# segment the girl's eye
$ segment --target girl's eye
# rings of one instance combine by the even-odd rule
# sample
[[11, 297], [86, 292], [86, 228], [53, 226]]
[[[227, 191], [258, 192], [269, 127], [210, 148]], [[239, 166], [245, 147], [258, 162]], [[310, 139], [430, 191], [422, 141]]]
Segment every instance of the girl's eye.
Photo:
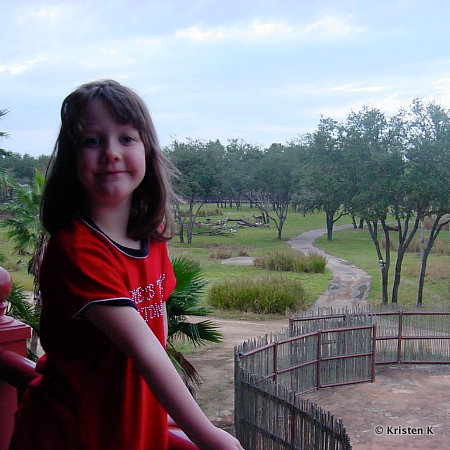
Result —
[[91, 146], [96, 146], [100, 145], [101, 141], [99, 138], [95, 137], [89, 137], [84, 140], [84, 145], [88, 147]]
[[125, 135], [127, 136], [123, 136], [121, 139], [124, 144], [129, 144], [136, 141], [136, 140], [133, 136]]

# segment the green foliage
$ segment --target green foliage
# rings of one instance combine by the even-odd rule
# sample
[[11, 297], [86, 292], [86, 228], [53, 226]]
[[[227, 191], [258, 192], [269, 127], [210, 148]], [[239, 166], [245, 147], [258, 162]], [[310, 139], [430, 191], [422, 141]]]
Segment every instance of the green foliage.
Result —
[[300, 281], [274, 276], [265, 276], [255, 277], [243, 277], [231, 280], [224, 280], [213, 284], [210, 289], [208, 295], [208, 303], [215, 307], [223, 309], [233, 309], [245, 312], [252, 312], [265, 314], [276, 313], [284, 314], [288, 311], [292, 311], [304, 309], [305, 305], [305, 294], [303, 286]]
[[189, 323], [186, 316], [204, 316], [210, 314], [207, 309], [199, 305], [201, 295], [206, 285], [206, 281], [202, 274], [201, 268], [198, 263], [187, 257], [183, 256], [178, 256], [172, 259], [172, 263], [177, 282], [177, 286], [167, 301], [168, 327], [168, 341], [172, 342], [175, 338], [180, 339], [188, 339], [194, 346], [203, 345], [207, 342], [220, 342], [222, 338], [221, 333], [217, 331], [217, 328], [212, 321], [206, 320], [196, 323]]
[[22, 286], [15, 283], [13, 283], [13, 288], [10, 295], [7, 300], [8, 304], [6, 314], [28, 325], [39, 335], [39, 329], [40, 307], [34, 304], [27, 296]]
[[32, 253], [38, 248], [40, 238], [43, 232], [40, 220], [40, 203], [44, 185], [44, 176], [38, 171], [36, 171], [32, 185], [14, 183], [13, 187], [14, 193], [14, 199], [7, 202], [1, 205], [0, 211], [8, 215], [7, 217], [1, 220], [1, 225], [7, 227], [8, 231], [7, 236], [14, 241], [16, 245], [15, 249], [20, 253]]
[[2, 151], [0, 154], [0, 170], [8, 173], [15, 182], [23, 183], [27, 184], [31, 183], [34, 176], [35, 171], [38, 170], [42, 173], [46, 171], [50, 158], [48, 155], [41, 155], [37, 158], [27, 154], [23, 155], [17, 153], [6, 151]]
[[189, 389], [194, 391], [201, 381], [197, 371], [181, 352], [177, 351], [174, 344], [176, 340], [186, 340], [195, 346], [204, 345], [208, 342], [220, 342], [223, 338], [217, 327], [211, 320], [205, 320], [198, 322], [189, 322], [186, 316], [204, 316], [209, 313], [207, 309], [199, 305], [200, 297], [206, 285], [206, 281], [202, 274], [201, 268], [197, 262], [185, 256], [178, 256], [171, 259], [177, 284], [166, 303], [168, 322], [167, 353], [175, 367], [180, 373]]
[[254, 265], [257, 267], [271, 270], [313, 273], [323, 273], [326, 266], [326, 260], [323, 256], [313, 253], [307, 256], [302, 253], [303, 252], [287, 249], [285, 250], [275, 251], [254, 258]]
[[28, 358], [34, 361], [38, 360], [37, 347], [37, 342], [39, 334], [40, 320], [40, 316], [41, 310], [39, 306], [35, 304], [32, 300], [28, 298], [26, 293], [21, 285], [13, 283], [13, 287], [10, 295], [7, 300], [7, 307], [6, 314], [30, 326], [33, 331], [33, 335], [28, 347]]

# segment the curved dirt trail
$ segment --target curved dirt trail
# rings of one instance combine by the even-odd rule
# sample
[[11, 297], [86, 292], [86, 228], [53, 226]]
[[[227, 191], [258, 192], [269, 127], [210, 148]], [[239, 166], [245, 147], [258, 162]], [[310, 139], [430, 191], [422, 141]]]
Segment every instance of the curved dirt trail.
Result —
[[[309, 231], [287, 241], [291, 248], [301, 251], [306, 254], [313, 252], [326, 257], [327, 261], [327, 266], [332, 272], [333, 278], [328, 288], [319, 298], [311, 309], [318, 311], [320, 308], [341, 308], [358, 306], [366, 303], [366, 299], [370, 290], [371, 278], [368, 273], [345, 260], [329, 254], [319, 249], [313, 245], [314, 241], [319, 237], [327, 233], [326, 227]], [[340, 230], [353, 227], [351, 225], [334, 226], [334, 230]]]
[[[275, 320], [269, 320], [225, 319], [213, 317], [208, 317], [219, 326], [224, 338], [223, 344], [211, 344], [198, 350], [188, 357], [201, 375], [203, 382], [197, 393], [197, 400], [211, 420], [224, 428], [233, 424], [234, 395], [234, 367], [233, 354], [235, 346], [248, 339], [269, 333], [276, 332], [288, 327], [288, 318]], [[306, 232], [288, 241], [290, 246], [307, 254], [314, 251], [327, 257], [327, 266], [332, 270], [333, 278], [328, 289], [317, 301], [313, 307], [315, 309], [333, 306], [339, 308], [350, 306], [364, 302], [370, 287], [370, 277], [367, 273], [346, 261], [325, 253], [313, 245], [314, 240], [326, 233], [326, 229], [319, 229]], [[253, 257], [239, 257], [221, 261], [225, 264], [246, 265], [253, 265]], [[335, 226], [335, 230], [351, 227], [352, 225]]]

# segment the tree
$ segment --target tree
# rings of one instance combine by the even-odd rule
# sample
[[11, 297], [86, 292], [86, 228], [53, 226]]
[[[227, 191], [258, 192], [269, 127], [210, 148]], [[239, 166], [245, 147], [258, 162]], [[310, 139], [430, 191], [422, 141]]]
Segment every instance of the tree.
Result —
[[[201, 208], [209, 196], [217, 192], [220, 188], [220, 176], [222, 172], [224, 149], [219, 141], [211, 141], [207, 142], [189, 139], [186, 143], [181, 143], [175, 140], [170, 147], [165, 149], [165, 153], [180, 172], [180, 176], [176, 179], [174, 184], [177, 192], [186, 202], [190, 206], [186, 215], [187, 223], [187, 241], [189, 245], [192, 241], [192, 235], [196, 217]], [[180, 242], [184, 242], [183, 230], [185, 224], [182, 212], [179, 204], [174, 206], [177, 208], [176, 218], [179, 226]]]
[[317, 131], [310, 135], [306, 136], [308, 151], [303, 153], [302, 165], [298, 175], [299, 195], [297, 203], [303, 211], [321, 210], [325, 212], [326, 216], [327, 236], [328, 240], [332, 240], [332, 236], [334, 223], [347, 213], [346, 206], [350, 182], [346, 168], [341, 124], [330, 118], [321, 117]]
[[408, 126], [408, 139], [405, 154], [408, 164], [408, 171], [407, 176], [411, 186], [411, 200], [415, 208], [416, 220], [428, 217], [432, 218], [432, 224], [428, 240], [423, 250], [419, 279], [417, 305], [422, 307], [423, 299], [423, 290], [428, 256], [440, 231], [450, 222], [450, 218], [446, 217], [450, 212], [450, 112], [441, 106], [431, 102], [426, 105], [418, 99], [414, 99], [409, 111], [401, 112], [406, 118]]
[[204, 345], [208, 342], [221, 342], [222, 336], [217, 327], [211, 320], [205, 320], [194, 323], [188, 321], [186, 316], [205, 316], [210, 313], [207, 309], [199, 306], [200, 297], [206, 285], [206, 281], [202, 274], [199, 264], [184, 256], [179, 256], [172, 259], [172, 264], [177, 282], [176, 287], [170, 296], [167, 302], [168, 330], [167, 351], [175, 366], [183, 375], [186, 385], [193, 391], [196, 385], [200, 384], [200, 378], [196, 370], [183, 354], [176, 350], [174, 344], [176, 339], [186, 340], [196, 346]]
[[272, 221], [275, 225], [277, 229], [277, 238], [281, 240], [283, 227], [287, 217], [293, 189], [294, 189], [294, 182], [293, 171], [298, 164], [298, 160], [295, 147], [289, 147], [278, 144], [272, 144], [269, 148], [264, 151], [262, 157], [257, 166], [253, 169], [252, 176], [249, 180], [248, 190], [246, 196], [258, 207], [265, 218]]
[[252, 175], [256, 167], [258, 167], [263, 156], [263, 153], [259, 147], [249, 144], [242, 140], [237, 139], [233, 139], [228, 142], [226, 148], [225, 159], [223, 168], [222, 185], [224, 190], [230, 197], [234, 197], [237, 207], [239, 207], [241, 197], [244, 197], [253, 188], [252, 181]]
[[[361, 111], [350, 113], [344, 126], [344, 145], [347, 160], [352, 161], [351, 168], [348, 174], [351, 188], [347, 208], [353, 215], [357, 215], [366, 221], [371, 238], [374, 244], [379, 262], [382, 281], [382, 303], [388, 303], [388, 281], [390, 265], [390, 233], [392, 229], [386, 222], [391, 207], [398, 202], [399, 182], [404, 170], [404, 164], [397, 137], [397, 128], [386, 120], [385, 115], [378, 110], [363, 107]], [[385, 240], [384, 256], [377, 224], [381, 224]]]
[[[10, 187], [10, 181], [4, 168], [0, 168], [0, 200], [3, 200], [6, 196], [6, 192]], [[0, 160], [6, 157], [10, 153], [0, 148]], [[0, 139], [7, 138], [9, 133], [0, 130]], [[7, 114], [7, 110], [0, 109], [0, 119]]]
[[[4, 109], [0, 109], [0, 119], [5, 116], [8, 112], [8, 111]], [[4, 138], [8, 137], [8, 133], [3, 131], [0, 131], [0, 138]]]

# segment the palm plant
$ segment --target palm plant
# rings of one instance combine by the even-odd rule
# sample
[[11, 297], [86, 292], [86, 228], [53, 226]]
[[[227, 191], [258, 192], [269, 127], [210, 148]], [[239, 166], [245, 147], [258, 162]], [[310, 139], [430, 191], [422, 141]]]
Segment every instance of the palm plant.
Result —
[[31, 185], [17, 183], [13, 182], [14, 198], [1, 206], [0, 210], [8, 215], [0, 223], [8, 229], [7, 236], [15, 242], [15, 250], [20, 254], [29, 254], [31, 257], [28, 266], [28, 272], [35, 277], [35, 300], [39, 305], [38, 274], [38, 269], [47, 241], [47, 237], [43, 230], [39, 217], [40, 215], [40, 203], [44, 185], [44, 176], [36, 169], [34, 178]]
[[205, 320], [198, 322], [189, 322], [187, 316], [205, 316], [210, 313], [206, 308], [199, 306], [200, 299], [207, 282], [203, 276], [199, 264], [186, 256], [177, 256], [172, 259], [172, 264], [177, 282], [177, 286], [170, 296], [167, 302], [168, 331], [167, 346], [167, 352], [173, 363], [182, 376], [186, 384], [192, 393], [201, 382], [201, 378], [196, 370], [183, 354], [175, 349], [175, 340], [182, 340], [187, 341], [196, 347], [211, 342], [217, 343], [222, 341], [222, 334], [218, 331], [218, 327], [210, 320]]
[[[34, 290], [33, 294], [34, 306], [39, 312], [40, 302], [39, 279], [39, 267], [47, 242], [47, 237], [43, 230], [39, 217], [40, 211], [40, 204], [44, 183], [44, 177], [40, 172], [36, 170], [34, 179], [31, 185], [24, 185], [11, 181], [14, 193], [13, 199], [1, 205], [0, 211], [8, 215], [1, 220], [1, 225], [6, 227], [8, 231], [7, 236], [15, 242], [15, 250], [20, 254], [27, 254], [31, 256], [28, 265], [28, 273], [34, 276]], [[31, 352], [36, 352], [38, 343], [38, 334], [37, 327], [33, 327], [33, 323], [29, 323], [33, 329], [33, 333], [31, 345]]]
[[[10, 294], [7, 300], [8, 302], [8, 307], [6, 313], [9, 316], [29, 325], [32, 329], [35, 336], [39, 336], [39, 330], [40, 308], [39, 306], [30, 302], [23, 287], [14, 283]], [[31, 347], [28, 350], [28, 359], [37, 360], [38, 356], [35, 348]]]

